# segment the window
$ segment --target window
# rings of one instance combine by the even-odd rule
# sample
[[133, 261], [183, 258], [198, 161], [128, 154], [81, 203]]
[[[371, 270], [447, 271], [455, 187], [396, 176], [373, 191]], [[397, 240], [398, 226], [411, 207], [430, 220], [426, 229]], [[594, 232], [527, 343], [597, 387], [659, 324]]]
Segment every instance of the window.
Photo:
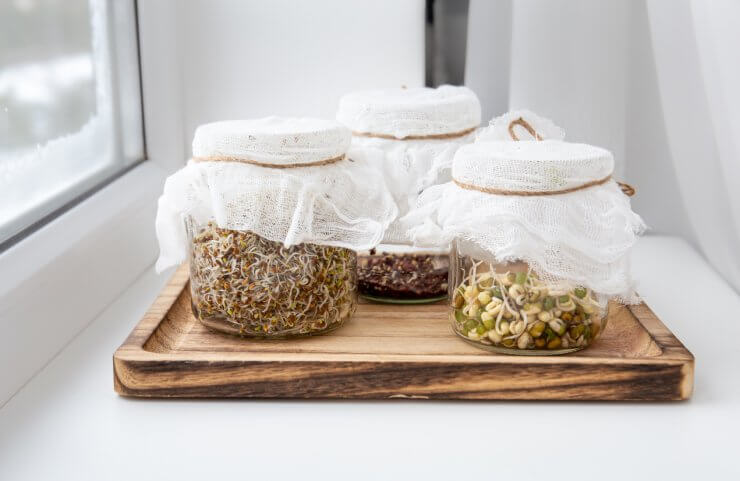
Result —
[[144, 157], [139, 81], [135, 5], [133, 0], [9, 0], [0, 3], [0, 249], [19, 239], [33, 225], [51, 217], [75, 201], [121, 173]]

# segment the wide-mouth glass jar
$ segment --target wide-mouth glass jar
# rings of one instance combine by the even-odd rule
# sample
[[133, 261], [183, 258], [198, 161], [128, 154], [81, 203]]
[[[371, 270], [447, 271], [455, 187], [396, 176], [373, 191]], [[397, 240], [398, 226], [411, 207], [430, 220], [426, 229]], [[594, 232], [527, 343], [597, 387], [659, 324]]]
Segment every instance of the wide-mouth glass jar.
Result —
[[[451, 324], [457, 335], [481, 348], [509, 354], [562, 354], [585, 348], [594, 343], [605, 327], [610, 300], [628, 304], [637, 302], [630, 274], [630, 251], [645, 224], [631, 209], [629, 199], [612, 178], [614, 160], [611, 153], [599, 147], [553, 140], [523, 142], [495, 141], [478, 142], [458, 148], [453, 163], [451, 183], [431, 188], [420, 196], [418, 211], [428, 215], [410, 234], [418, 245], [425, 245], [426, 239], [436, 240], [439, 232], [452, 242], [449, 289]], [[526, 121], [517, 116], [509, 122], [509, 127], [517, 127]]]
[[448, 293], [449, 251], [410, 248], [405, 246], [386, 245], [358, 254], [358, 289], [365, 298], [379, 302], [403, 304], [413, 304], [433, 302], [445, 299]]
[[158, 206], [155, 225], [161, 253], [155, 267], [159, 271], [189, 260], [193, 314], [206, 326], [217, 331], [254, 338], [283, 338], [324, 333], [342, 326], [355, 311], [357, 300], [357, 252], [377, 246], [397, 212], [393, 199], [376, 171], [345, 156], [351, 140], [350, 130], [335, 121], [305, 118], [266, 117], [268, 118], [216, 122], [199, 126], [193, 139], [193, 157], [186, 166], [167, 178]]
[[421, 251], [413, 246], [407, 234], [411, 226], [403, 222], [403, 218], [414, 210], [419, 193], [430, 187], [450, 180], [450, 170], [454, 153], [460, 146], [473, 142], [476, 128], [480, 125], [481, 107], [476, 95], [468, 88], [445, 85], [438, 88], [394, 88], [355, 92], [345, 95], [340, 101], [337, 119], [352, 130], [352, 141], [348, 156], [354, 160], [368, 165], [381, 175], [398, 208], [398, 216], [389, 226], [380, 245], [371, 253], [361, 253], [359, 260], [359, 289], [362, 296], [373, 301], [389, 303], [415, 303], [434, 302], [446, 298], [447, 292], [448, 242], [439, 242], [434, 248]]
[[328, 332], [343, 325], [355, 311], [357, 302], [356, 254], [351, 249], [304, 243], [285, 248], [282, 243], [270, 241], [254, 233], [220, 228], [212, 222], [199, 225], [191, 217], [186, 222], [190, 246], [190, 284], [193, 312], [196, 318], [207, 327], [216, 331], [250, 337], [277, 338], [314, 335]]
[[588, 347], [603, 331], [606, 326], [608, 312], [608, 298], [595, 293], [587, 287], [564, 281], [550, 281], [542, 279], [523, 262], [487, 263], [459, 253], [455, 247], [451, 256], [450, 295], [452, 309], [450, 315], [453, 330], [457, 335], [479, 347], [500, 353], [525, 355], [564, 354]]

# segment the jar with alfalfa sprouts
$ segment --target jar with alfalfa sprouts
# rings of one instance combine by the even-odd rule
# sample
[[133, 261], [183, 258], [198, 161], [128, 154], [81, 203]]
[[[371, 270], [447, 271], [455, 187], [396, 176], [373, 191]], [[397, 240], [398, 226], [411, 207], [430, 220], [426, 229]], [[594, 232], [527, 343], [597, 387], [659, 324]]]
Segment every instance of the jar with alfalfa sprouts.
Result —
[[605, 329], [610, 304], [637, 302], [629, 270], [629, 251], [645, 227], [639, 216], [632, 212], [629, 199], [611, 177], [614, 163], [611, 153], [599, 147], [553, 140], [528, 142], [483, 141], [460, 148], [454, 160], [452, 182], [426, 192], [420, 200], [420, 210], [428, 209], [423, 228], [414, 229], [411, 234], [418, 243], [436, 229], [452, 241], [450, 276], [450, 316], [453, 332], [478, 347], [502, 353], [532, 355], [562, 354], [582, 349], [592, 344]]
[[395, 201], [399, 211], [398, 216], [390, 226], [381, 244], [377, 249], [359, 254], [358, 263], [359, 287], [361, 295], [372, 300], [389, 303], [420, 303], [437, 301], [447, 296], [448, 261], [449, 245], [443, 241], [420, 249], [413, 247], [407, 234], [409, 227], [402, 219], [414, 208], [419, 193], [431, 186], [449, 181], [452, 158], [459, 147], [473, 141], [476, 128], [480, 125], [481, 109], [477, 96], [467, 88], [446, 85], [438, 88], [395, 88], [356, 92], [343, 96], [336, 118], [352, 130], [352, 144], [349, 152], [350, 158], [367, 163], [382, 176]]
[[375, 172], [345, 157], [351, 133], [335, 121], [270, 117], [265, 119], [217, 122], [200, 126], [196, 131], [193, 143], [193, 157], [186, 167], [167, 179], [157, 215], [156, 226], [161, 250], [157, 270], [185, 261], [189, 261], [192, 308], [195, 317], [211, 330], [253, 338], [283, 338], [324, 333], [342, 326], [355, 312], [357, 295], [356, 251], [371, 248], [379, 243], [396, 212], [392, 198]]

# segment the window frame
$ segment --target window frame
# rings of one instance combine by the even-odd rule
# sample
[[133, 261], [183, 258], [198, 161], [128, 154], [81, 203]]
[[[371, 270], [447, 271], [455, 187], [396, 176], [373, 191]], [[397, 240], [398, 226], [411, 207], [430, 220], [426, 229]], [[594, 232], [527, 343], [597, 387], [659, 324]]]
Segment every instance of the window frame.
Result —
[[[185, 139], [182, 119], [180, 66], [177, 45], [177, 1], [139, 2], [132, 0], [108, 0], [111, 9], [133, 9], [138, 37], [139, 84], [146, 156], [142, 161], [22, 238], [0, 253], [0, 326], [5, 334], [0, 339], [0, 406], [6, 402], [74, 337], [154, 263], [158, 252], [154, 229], [156, 203], [167, 175], [184, 165]], [[116, 31], [117, 36], [127, 32]]]

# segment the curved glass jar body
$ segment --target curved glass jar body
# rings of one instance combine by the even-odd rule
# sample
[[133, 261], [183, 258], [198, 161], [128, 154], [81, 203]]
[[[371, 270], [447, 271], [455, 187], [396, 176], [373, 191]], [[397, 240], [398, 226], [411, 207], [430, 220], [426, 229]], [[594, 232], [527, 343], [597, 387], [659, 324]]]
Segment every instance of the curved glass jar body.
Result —
[[395, 245], [382, 245], [375, 249], [358, 255], [358, 266], [359, 292], [365, 298], [378, 302], [402, 304], [414, 304], [435, 302], [446, 298], [448, 293], [449, 251], [419, 249], [407, 246]]
[[467, 341], [481, 348], [507, 354], [530, 355], [553, 355], [573, 352], [591, 345], [606, 327], [608, 308], [608, 300], [603, 296], [598, 296], [586, 287], [574, 285], [566, 282], [546, 282], [530, 271], [526, 263], [518, 262], [492, 264], [459, 254], [455, 248], [451, 254], [450, 285], [451, 312], [450, 316], [454, 332]]
[[286, 249], [281, 243], [270, 241], [253, 233], [219, 228], [212, 222], [199, 225], [189, 218], [186, 223], [189, 238], [190, 283], [193, 313], [207, 328], [226, 333], [261, 338], [280, 338], [321, 334], [342, 326], [356, 310], [357, 297], [356, 253], [349, 249], [311, 244], [300, 244]]

